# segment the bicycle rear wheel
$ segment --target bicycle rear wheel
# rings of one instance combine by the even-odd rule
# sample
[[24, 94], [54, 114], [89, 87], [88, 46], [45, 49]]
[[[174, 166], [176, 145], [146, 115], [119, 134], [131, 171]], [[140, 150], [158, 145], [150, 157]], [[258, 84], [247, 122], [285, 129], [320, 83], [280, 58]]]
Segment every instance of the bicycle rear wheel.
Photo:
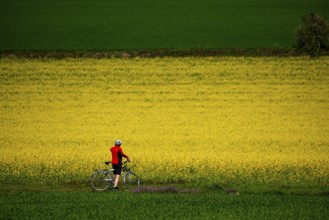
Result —
[[103, 191], [107, 189], [112, 183], [113, 185], [113, 175], [112, 173], [105, 170], [102, 170], [94, 172], [92, 176], [91, 177], [91, 184], [94, 190], [99, 191]]
[[138, 187], [139, 187], [140, 183], [140, 181], [138, 177], [135, 173], [131, 172], [124, 174], [124, 176], [123, 181], [126, 188], [127, 189], [134, 189]]

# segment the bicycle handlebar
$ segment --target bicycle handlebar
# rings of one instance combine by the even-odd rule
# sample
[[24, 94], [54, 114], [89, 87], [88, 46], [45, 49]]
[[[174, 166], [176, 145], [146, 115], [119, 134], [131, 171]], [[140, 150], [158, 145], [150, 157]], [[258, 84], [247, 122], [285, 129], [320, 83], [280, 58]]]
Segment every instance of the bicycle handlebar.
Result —
[[[110, 165], [112, 163], [107, 161], [105, 163], [106, 165]], [[125, 164], [129, 162], [127, 159], [123, 164]]]

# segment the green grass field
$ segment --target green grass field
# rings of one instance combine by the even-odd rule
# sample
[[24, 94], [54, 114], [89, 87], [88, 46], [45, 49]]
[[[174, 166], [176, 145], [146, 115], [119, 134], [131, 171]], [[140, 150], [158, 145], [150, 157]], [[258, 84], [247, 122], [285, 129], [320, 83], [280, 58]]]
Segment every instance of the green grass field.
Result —
[[86, 50], [90, 49], [103, 50], [176, 48], [180, 49], [189, 48], [284, 48], [293, 46], [294, 42], [293, 35], [295, 29], [301, 22], [301, 17], [311, 12], [316, 12], [325, 17], [329, 17], [329, 0], [252, 0], [248, 1], [242, 0], [221, 1], [215, 0], [133, 0], [117, 1], [95, 0], [64, 0], [52, 1], [48, 0], [40, 1], [2, 0], [0, 4], [0, 51], [15, 50]]
[[0, 196], [0, 219], [237, 219], [328, 219], [329, 215], [328, 207], [329, 197], [325, 195], [312, 196], [267, 194], [247, 194], [239, 196], [231, 196], [220, 193], [178, 194], [140, 194], [107, 192], [103, 193], [55, 192], [2, 192]]

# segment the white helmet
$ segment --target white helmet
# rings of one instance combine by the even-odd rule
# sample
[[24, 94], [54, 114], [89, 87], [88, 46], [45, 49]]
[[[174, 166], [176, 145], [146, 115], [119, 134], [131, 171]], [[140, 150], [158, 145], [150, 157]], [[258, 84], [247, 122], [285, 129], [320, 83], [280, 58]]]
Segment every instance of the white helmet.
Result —
[[116, 146], [120, 146], [122, 144], [121, 140], [116, 140], [115, 143]]

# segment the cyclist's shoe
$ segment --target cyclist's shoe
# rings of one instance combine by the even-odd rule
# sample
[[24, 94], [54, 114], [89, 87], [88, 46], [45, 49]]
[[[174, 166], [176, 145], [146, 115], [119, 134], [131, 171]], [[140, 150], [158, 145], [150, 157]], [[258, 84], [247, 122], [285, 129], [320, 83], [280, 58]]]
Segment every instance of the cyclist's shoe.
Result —
[[112, 188], [116, 191], [118, 191], [120, 189], [117, 187]]

